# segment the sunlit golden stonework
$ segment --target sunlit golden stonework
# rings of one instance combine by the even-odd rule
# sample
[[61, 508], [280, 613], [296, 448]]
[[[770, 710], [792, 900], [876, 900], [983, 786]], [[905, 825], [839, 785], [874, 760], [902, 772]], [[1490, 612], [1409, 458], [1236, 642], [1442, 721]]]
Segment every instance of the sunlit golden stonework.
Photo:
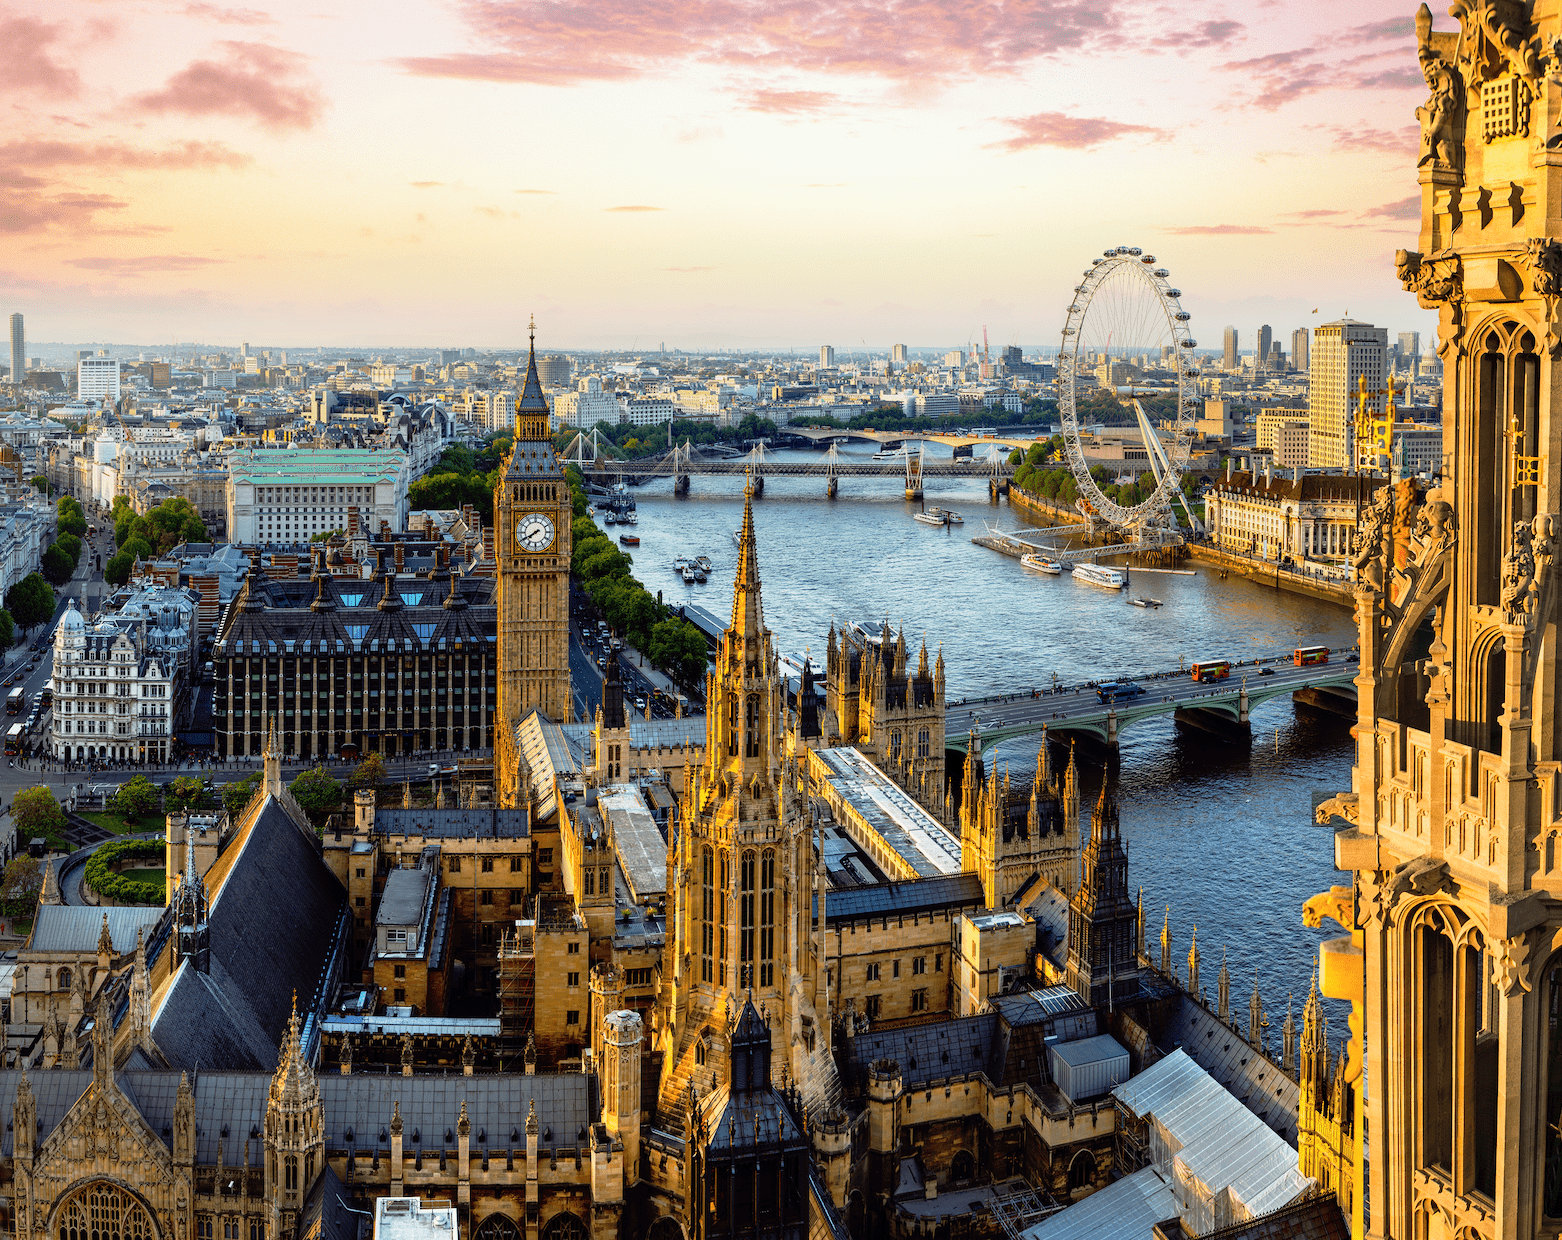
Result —
[[[1422, 496], [1406, 484], [1381, 489], [1358, 537], [1356, 606], [1362, 653], [1354, 787], [1321, 809], [1349, 823], [1336, 837], [1336, 862], [1355, 882], [1309, 903], [1308, 919], [1334, 918], [1350, 933], [1321, 946], [1319, 990], [1352, 1004], [1350, 1052], [1342, 1076], [1348, 1112], [1319, 1118], [1317, 1132], [1343, 1140], [1354, 1183], [1344, 1187], [1357, 1237], [1545, 1237], [1562, 1231], [1562, 903], [1558, 712], [1557, 601], [1554, 562], [1562, 424], [1558, 417], [1562, 233], [1562, 23], [1553, 7], [1489, 2], [1453, 5], [1458, 28], [1436, 32], [1425, 5], [1416, 18], [1419, 60], [1431, 95], [1419, 110], [1422, 217], [1419, 249], [1395, 256], [1402, 283], [1439, 316], [1437, 349], [1444, 362], [1445, 482]], [[1322, 1090], [1304, 1097], [1304, 1109], [1321, 1109]]]

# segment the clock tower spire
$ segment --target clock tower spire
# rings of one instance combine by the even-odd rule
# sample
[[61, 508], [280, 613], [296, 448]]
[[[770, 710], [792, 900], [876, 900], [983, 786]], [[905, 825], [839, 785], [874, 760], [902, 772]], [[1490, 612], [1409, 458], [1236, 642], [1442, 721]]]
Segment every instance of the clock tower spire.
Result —
[[525, 804], [525, 792], [518, 787], [517, 725], [534, 709], [558, 723], [574, 719], [568, 655], [569, 580], [572, 509], [568, 484], [552, 442], [550, 410], [537, 373], [534, 318], [529, 327], [530, 348], [523, 390], [515, 405], [514, 442], [495, 490], [496, 552], [499, 574], [497, 651], [499, 671], [495, 709], [495, 775], [503, 805]]

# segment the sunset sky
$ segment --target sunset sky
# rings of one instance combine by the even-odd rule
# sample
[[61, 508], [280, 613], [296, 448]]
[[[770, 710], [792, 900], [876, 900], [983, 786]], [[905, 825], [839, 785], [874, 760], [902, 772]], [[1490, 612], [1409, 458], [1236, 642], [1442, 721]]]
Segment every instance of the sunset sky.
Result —
[[957, 345], [988, 329], [994, 344], [1055, 345], [1071, 288], [1091, 257], [1112, 244], [1141, 245], [1172, 270], [1202, 347], [1235, 322], [1245, 348], [1266, 321], [1288, 350], [1290, 329], [1343, 315], [1429, 336], [1433, 322], [1393, 279], [1392, 251], [1416, 244], [1415, 107], [1423, 98], [1408, 0], [1171, 5], [1117, 0], [539, 0], [357, 5], [311, 0], [260, 7], [0, 1], [0, 98], [9, 118], [0, 147], [0, 313], [24, 312], [30, 341], [514, 346], [533, 311], [546, 347], [686, 347]]

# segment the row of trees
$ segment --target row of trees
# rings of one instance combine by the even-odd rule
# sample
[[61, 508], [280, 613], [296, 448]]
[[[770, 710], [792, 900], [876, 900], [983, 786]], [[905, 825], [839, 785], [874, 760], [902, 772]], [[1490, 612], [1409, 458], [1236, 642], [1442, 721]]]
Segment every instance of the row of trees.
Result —
[[125, 496], [116, 496], [111, 513], [114, 524], [116, 552], [104, 567], [105, 580], [116, 585], [126, 582], [137, 559], [155, 559], [184, 542], [205, 542], [209, 534], [195, 507], [184, 497], [171, 497], [144, 514], [136, 514]]
[[585, 513], [586, 502], [579, 475], [572, 466], [567, 471], [575, 514], [572, 524], [573, 545], [571, 571], [611, 626], [657, 666], [691, 686], [698, 684], [707, 666], [707, 649], [704, 635], [698, 628], [672, 613], [631, 575], [632, 558], [617, 547]]
[[[40, 559], [40, 565], [44, 578], [56, 585], [61, 585], [70, 580], [84, 551], [83, 537], [87, 528], [85, 513], [78, 501], [69, 496], [62, 496], [57, 502], [57, 532], [55, 542], [45, 549]], [[53, 610], [52, 592], [49, 601], [49, 615]]]
[[[1018, 449], [1009, 456], [1010, 464], [1018, 466], [1013, 481], [1014, 486], [1033, 495], [1041, 496], [1062, 506], [1072, 506], [1078, 498], [1078, 485], [1072, 471], [1064, 461], [1063, 437], [1055, 434], [1049, 441], [1039, 441], [1022, 454]], [[1133, 507], [1147, 499], [1158, 486], [1152, 472], [1139, 473], [1132, 481], [1118, 484], [1103, 465], [1091, 467], [1090, 474], [1104, 495], [1125, 507]], [[1197, 479], [1190, 474], [1183, 477], [1180, 488], [1191, 501], [1197, 490]]]
[[493, 431], [486, 439], [484, 447], [475, 453], [463, 445], [453, 445], [444, 450], [439, 460], [426, 475], [414, 481], [409, 488], [409, 506], [415, 511], [460, 509], [464, 504], [471, 504], [487, 525], [493, 522], [493, 495], [504, 460], [512, 444], [511, 436]]

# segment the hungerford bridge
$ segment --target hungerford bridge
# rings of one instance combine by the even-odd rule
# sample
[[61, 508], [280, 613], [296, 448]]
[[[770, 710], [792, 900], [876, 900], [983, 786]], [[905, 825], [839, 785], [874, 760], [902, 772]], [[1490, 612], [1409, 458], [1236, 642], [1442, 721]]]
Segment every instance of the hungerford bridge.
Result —
[[1330, 663], [1294, 666], [1290, 654], [1232, 664], [1229, 678], [1209, 683], [1194, 682], [1186, 670], [1131, 678], [1146, 692], [1135, 697], [1103, 704], [1094, 686], [1073, 686], [962, 700], [947, 705], [945, 744], [950, 749], [967, 752], [973, 738], [982, 751], [1001, 742], [1047, 730], [1049, 734], [1081, 734], [1114, 746], [1123, 728], [1147, 718], [1169, 714], [1189, 725], [1225, 734], [1249, 726], [1250, 712], [1262, 703], [1285, 694], [1314, 707], [1354, 717], [1356, 713], [1354, 682], [1359, 667], [1339, 652]]
[[[748, 452], [737, 456], [706, 454], [689, 442], [656, 456], [633, 460], [615, 460], [598, 456], [591, 441], [579, 434], [561, 459], [580, 468], [584, 474], [608, 475], [623, 481], [645, 481], [657, 478], [673, 478], [675, 494], [687, 494], [693, 475], [751, 476], [755, 497], [762, 495], [765, 477], [805, 476], [826, 478], [827, 496], [836, 497], [841, 477], [891, 477], [904, 481], [906, 499], [920, 499], [924, 477], [987, 478], [990, 492], [995, 495], [1016, 471], [1008, 462], [1008, 454], [1021, 441], [967, 440], [970, 444], [985, 443], [989, 450], [980, 457], [927, 460], [921, 451], [908, 451], [887, 461], [867, 461], [842, 455], [835, 441], [817, 461], [778, 461], [759, 443]], [[840, 431], [830, 437], [838, 440]]]

